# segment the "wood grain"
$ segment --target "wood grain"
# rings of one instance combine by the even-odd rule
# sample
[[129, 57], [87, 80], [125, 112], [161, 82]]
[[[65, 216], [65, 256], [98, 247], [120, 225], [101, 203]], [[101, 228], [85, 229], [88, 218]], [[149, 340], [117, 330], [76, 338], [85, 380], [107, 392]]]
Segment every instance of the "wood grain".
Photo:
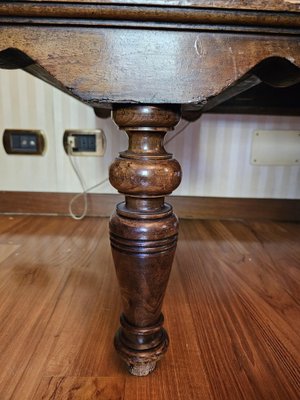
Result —
[[[199, 0], [168, 0], [167, 5], [165, 0], [152, 0], [148, 1], [134, 0], [126, 0], [121, 3], [127, 5], [136, 5], [177, 6], [199, 8], [204, 8], [243, 9], [263, 9], [271, 11], [278, 10], [287, 11], [285, 10], [295, 11], [299, 11], [300, 5], [300, 0], [286, 0], [282, 1], [274, 0], [256, 0], [255, 2], [252, 0]], [[112, 4], [120, 4], [120, 0], [65, 0], [63, 1], [59, 0], [47, 0], [48, 3], [75, 3]], [[33, 0], [32, 3], [40, 3], [45, 0]]]
[[[279, 2], [263, 0], [249, 1], [204, 1], [138, 2], [134, 0], [121, 3], [112, 0], [107, 2], [67, 1], [0, 2], [0, 68], [21, 68], [95, 108], [107, 109], [116, 104], [181, 104], [184, 118], [195, 120], [203, 112], [209, 111], [217, 105], [263, 82], [276, 86], [287, 87], [300, 82], [299, 36], [300, 20], [300, 9], [298, 0], [287, 0]], [[102, 111], [97, 114], [108, 116]]]
[[116, 378], [103, 378], [91, 377], [87, 378], [81, 377], [52, 377], [43, 379], [33, 400], [44, 400], [48, 399], [55, 400], [61, 399], [84, 400], [123, 400], [124, 388], [120, 379]]
[[7, 245], [7, 252], [0, 264], [0, 400], [63, 400], [67, 399], [156, 400], [174, 399], [235, 400], [298, 400], [300, 392], [300, 324], [300, 304], [299, 293], [300, 271], [300, 225], [295, 223], [252, 221], [182, 221], [177, 251], [164, 304], [165, 325], [170, 335], [170, 348], [160, 367], [153, 374], [143, 378], [129, 376], [113, 350], [110, 333], [117, 327], [120, 308], [120, 298], [108, 242], [108, 219], [88, 218], [79, 222], [63, 217], [0, 216], [0, 240], [2, 251]]
[[[4, 68], [21, 68], [53, 85], [86, 103], [95, 107], [111, 103], [127, 104], [134, 103], [157, 104], [191, 104], [200, 108], [210, 99], [220, 94], [247, 74], [256, 73], [264, 64], [264, 60], [271, 59], [268, 71], [278, 71], [277, 61], [284, 59], [288, 67], [279, 69], [278, 74], [284, 79], [295, 75], [295, 84], [299, 78], [300, 57], [298, 36], [254, 35], [216, 32], [177, 31], [173, 30], [95, 28], [65, 27], [4, 25], [0, 26], [0, 65]], [[184, 60], [177, 55], [185, 54]], [[232, 89], [231, 97], [236, 94]], [[265, 73], [264, 77], [273, 75]]]
[[[257, 219], [287, 221], [300, 221], [300, 201], [297, 199], [269, 199], [247, 198], [227, 198], [184, 196], [169, 196], [166, 201], [172, 204], [176, 210], [176, 214], [181, 218], [190, 219]], [[0, 191], [0, 213], [11, 214], [52, 215], [68, 215], [68, 206], [75, 193], [29, 192]], [[88, 216], [109, 217], [115, 209], [115, 205], [123, 200], [122, 196], [118, 194], [88, 194]], [[82, 204], [79, 199], [74, 205], [74, 210], [77, 214], [82, 212]]]
[[33, 24], [37, 22], [40, 24], [46, 23], [46, 18], [52, 18], [51, 25], [78, 25], [78, 19], [81, 19], [80, 26], [91, 24], [100, 26], [107, 19], [110, 26], [114, 25], [114, 21], [120, 21], [124, 24], [125, 21], [135, 22], [137, 26], [141, 26], [146, 22], [176, 24], [190, 24], [215, 25], [215, 29], [220, 29], [217, 25], [232, 25], [234, 30], [234, 25], [247, 26], [261, 26], [287, 28], [300, 28], [299, 14], [295, 12], [288, 12], [287, 8], [282, 12], [272, 12], [247, 10], [225, 9], [218, 8], [213, 11], [207, 8], [173, 7], [165, 3], [164, 7], [156, 7], [149, 5], [140, 5], [136, 7], [126, 5], [100, 4], [83, 3], [79, 4], [62, 3], [56, 4], [44, 3], [27, 3], [18, 1], [17, 3], [7, 2], [0, 3], [0, 17], [17, 17], [16, 22], [20, 24]]
[[[16, 251], [6, 250], [0, 269], [1, 364], [1, 395], [4, 399], [61, 398], [98, 396], [103, 389], [106, 397], [122, 396], [126, 399], [143, 398], [282, 399], [299, 399], [299, 340], [296, 319], [300, 315], [297, 282], [299, 268], [299, 232], [294, 225], [283, 224], [207, 221], [201, 222], [187, 221], [183, 226], [173, 295], [169, 304], [177, 304], [180, 321], [169, 320], [169, 331], [180, 329], [182, 333], [173, 344], [172, 362], [149, 379], [141, 383], [125, 375], [111, 348], [111, 336], [119, 310], [120, 297], [114, 283], [104, 221], [86, 219], [79, 224], [66, 218], [24, 218], [3, 228], [3, 244], [19, 246]], [[148, 134], [153, 130], [151, 115], [161, 109], [189, 105], [197, 111], [211, 107], [262, 81], [277, 87], [287, 87], [300, 81], [299, 25], [297, 1], [289, 0], [278, 6], [274, 0], [239, 1], [224, 1], [225, 12], [215, 8], [221, 1], [205, 1], [201, 5], [212, 6], [215, 12], [208, 12], [191, 0], [186, 0], [170, 11], [164, 7], [148, 8], [100, 7], [95, 8], [85, 2], [76, 5], [33, 2], [24, 10], [19, 2], [3, 2], [0, 32], [0, 67], [5, 68], [21, 68], [94, 107], [114, 104], [116, 113], [134, 103], [132, 110], [143, 110], [143, 124], [139, 119], [142, 114], [129, 112], [130, 125], [118, 123], [132, 134], [132, 145], [111, 168], [111, 182], [127, 196], [126, 206], [118, 205], [118, 216], [111, 220], [112, 243], [118, 253], [115, 257], [126, 317], [122, 319], [123, 334], [119, 334], [119, 348], [130, 354], [130, 365], [137, 361], [143, 365], [144, 346], [151, 351], [150, 366], [156, 351], [162, 355], [169, 340], [161, 327], [160, 309], [173, 253], [176, 225], [169, 206], [154, 197], [169, 194], [178, 179], [172, 183], [169, 179], [180, 174], [174, 163], [146, 170], [142, 163], [156, 159], [168, 160], [168, 156], [157, 143], [157, 134]], [[119, 250], [136, 254], [134, 262], [119, 255]], [[141, 323], [132, 298], [143, 308]], [[151, 264], [158, 243], [162, 257]], [[147, 137], [144, 146], [138, 133], [140, 127]], [[143, 262], [145, 241], [148, 261]], [[94, 23], [90, 18], [92, 8], [95, 12]], [[186, 314], [189, 330], [185, 331]], [[160, 131], [161, 123], [153, 127]], [[169, 218], [164, 226], [164, 217]]]
[[161, 310], [175, 252], [178, 234], [178, 220], [170, 205], [165, 203], [165, 197], [178, 187], [181, 181], [181, 166], [164, 147], [164, 138], [168, 130], [173, 129], [180, 119], [179, 107], [158, 107], [142, 105], [144, 106], [118, 107], [114, 109], [113, 118], [119, 128], [125, 130], [129, 139], [128, 149], [119, 153], [119, 155], [111, 165], [109, 171], [109, 179], [112, 186], [125, 196], [125, 201], [117, 205], [115, 213], [111, 216], [109, 226], [112, 253], [122, 297], [123, 311], [120, 320], [121, 326], [116, 334], [114, 342], [116, 350], [127, 365], [130, 373], [137, 376], [145, 376], [153, 371], [157, 362], [167, 350], [169, 342], [167, 333], [163, 326], [164, 318]]
[[8, 244], [4, 244], [0, 243], [0, 263], [3, 261], [18, 249], [19, 246], [18, 245]]

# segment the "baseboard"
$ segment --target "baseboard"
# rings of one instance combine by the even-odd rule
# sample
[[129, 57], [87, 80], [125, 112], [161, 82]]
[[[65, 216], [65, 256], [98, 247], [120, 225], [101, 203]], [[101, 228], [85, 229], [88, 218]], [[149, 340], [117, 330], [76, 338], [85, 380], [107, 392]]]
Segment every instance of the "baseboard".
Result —
[[[196, 197], [192, 196], [171, 196], [166, 199], [172, 204], [176, 213], [180, 218], [195, 219], [264, 219], [282, 221], [300, 221], [300, 200], [282, 199], [259, 199], [237, 198]], [[0, 194], [0, 214], [26, 214], [49, 215], [68, 215], [68, 204], [75, 194], [69, 193], [22, 192], [8, 191], [2, 191]], [[123, 201], [123, 196], [118, 194], [88, 194], [88, 216], [107, 217], [111, 215], [117, 203]], [[81, 212], [80, 201], [75, 207], [75, 212]]]
[[178, 196], [171, 201], [177, 213], [181, 218], [210, 219], [255, 219], [259, 220], [264, 219], [282, 221], [300, 221], [300, 200], [286, 199], [266, 199], [244, 198], [229, 198], [203, 197], [185, 197], [182, 199]]
[[[75, 195], [74, 193], [41, 192], [29, 192], [3, 191], [0, 194], [0, 213], [13, 214], [28, 214], [51, 215], [69, 215], [69, 203]], [[117, 194], [88, 194], [88, 209], [87, 216], [96, 216], [107, 217], [111, 215], [117, 203], [122, 201], [122, 196]], [[82, 197], [74, 202], [72, 209], [75, 214], [82, 213], [83, 201]]]

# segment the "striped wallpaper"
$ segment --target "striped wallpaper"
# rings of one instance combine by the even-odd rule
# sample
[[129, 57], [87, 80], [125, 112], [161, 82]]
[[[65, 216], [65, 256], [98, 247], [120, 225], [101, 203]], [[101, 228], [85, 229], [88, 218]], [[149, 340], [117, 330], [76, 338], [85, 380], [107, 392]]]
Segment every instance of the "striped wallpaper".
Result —
[[[120, 150], [125, 150], [127, 141], [125, 133], [119, 131], [111, 120], [103, 120], [96, 118], [92, 109], [22, 71], [12, 71], [0, 70], [0, 127], [1, 135], [5, 128], [28, 128], [45, 130], [47, 144], [47, 151], [43, 157], [6, 155], [0, 144], [0, 190], [67, 192], [81, 191], [80, 186], [63, 149], [62, 142], [64, 129], [73, 129], [100, 128], [104, 130], [107, 138], [107, 151], [103, 158], [89, 157], [77, 157], [76, 161], [88, 186], [91, 186], [107, 177], [108, 166]], [[181, 186], [173, 193], [179, 195], [273, 198], [300, 198], [300, 166], [254, 166], [250, 164], [250, 158], [252, 135], [255, 130], [300, 130], [300, 117], [285, 117], [230, 115], [204, 115], [199, 121], [192, 123], [178, 136], [166, 146], [167, 150], [173, 153], [182, 166], [183, 172], [183, 180]], [[115, 193], [114, 189], [107, 182], [94, 191], [100, 193]], [[186, 123], [182, 121], [175, 131], [168, 134], [168, 139]]]

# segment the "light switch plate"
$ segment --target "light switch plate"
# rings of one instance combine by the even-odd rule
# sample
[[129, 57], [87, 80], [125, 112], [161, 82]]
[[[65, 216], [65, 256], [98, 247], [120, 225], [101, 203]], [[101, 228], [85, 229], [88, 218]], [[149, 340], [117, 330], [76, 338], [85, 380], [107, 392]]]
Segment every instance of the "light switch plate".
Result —
[[253, 133], [251, 160], [251, 164], [256, 165], [300, 165], [300, 131], [288, 130], [287, 131], [281, 130], [258, 130]]
[[5, 150], [7, 154], [20, 155], [43, 155], [45, 151], [45, 147], [46, 145], [45, 140], [45, 136], [41, 130], [17, 129], [6, 129], [3, 134], [3, 145]]

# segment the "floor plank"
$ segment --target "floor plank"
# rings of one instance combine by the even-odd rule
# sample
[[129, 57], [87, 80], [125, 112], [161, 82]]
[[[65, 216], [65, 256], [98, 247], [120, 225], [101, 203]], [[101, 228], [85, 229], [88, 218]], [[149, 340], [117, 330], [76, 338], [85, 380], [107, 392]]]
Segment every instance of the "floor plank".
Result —
[[61, 399], [84, 400], [122, 400], [124, 397], [124, 388], [119, 379], [115, 378], [83, 377], [57, 377], [51, 378], [43, 379], [35, 395], [33, 400], [56, 400]]
[[124, 400], [153, 399], [255, 400], [266, 399], [291, 400], [300, 398], [300, 224], [279, 222], [182, 220], [178, 247], [164, 304], [165, 324], [171, 339], [168, 353], [152, 375], [142, 378], [129, 376], [114, 351], [111, 340], [117, 327], [121, 304], [108, 241], [107, 219], [87, 218], [82, 221], [74, 221], [66, 217], [0, 216], [0, 400], [120, 399]]

